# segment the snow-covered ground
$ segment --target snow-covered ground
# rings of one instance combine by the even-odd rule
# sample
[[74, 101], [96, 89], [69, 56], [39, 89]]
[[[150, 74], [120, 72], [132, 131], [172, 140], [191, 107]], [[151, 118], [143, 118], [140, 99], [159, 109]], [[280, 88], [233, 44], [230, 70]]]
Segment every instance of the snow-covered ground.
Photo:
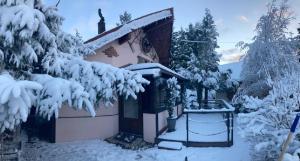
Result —
[[241, 138], [236, 134], [237, 131], [235, 127], [234, 142], [234, 146], [227, 148], [205, 148], [183, 147], [181, 151], [176, 151], [159, 149], [156, 147], [148, 149], [135, 151], [131, 150], [126, 150], [114, 145], [101, 140], [95, 140], [66, 143], [53, 144], [51, 143], [39, 142], [35, 144], [24, 144], [24, 151], [22, 155], [27, 157], [31, 161], [183, 161], [187, 155], [189, 161], [250, 161], [249, 149], [249, 145]]

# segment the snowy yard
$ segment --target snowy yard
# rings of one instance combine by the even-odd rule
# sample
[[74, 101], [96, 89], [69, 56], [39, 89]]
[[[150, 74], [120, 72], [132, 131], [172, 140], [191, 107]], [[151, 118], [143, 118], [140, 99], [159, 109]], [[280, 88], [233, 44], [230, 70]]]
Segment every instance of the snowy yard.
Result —
[[27, 160], [46, 161], [50, 160], [53, 161], [116, 161], [114, 160], [123, 161], [132, 161], [136, 160], [145, 161], [183, 161], [186, 156], [188, 157], [188, 161], [219, 161], [223, 160], [228, 161], [250, 161], [249, 149], [249, 145], [241, 138], [236, 134], [237, 131], [235, 127], [234, 132], [234, 145], [229, 148], [201, 148], [183, 147], [181, 151], [176, 151], [159, 149], [156, 147], [148, 149], [136, 151], [130, 150], [126, 150], [104, 141], [98, 140], [82, 141], [78, 142], [66, 143], [53, 144], [51, 143], [39, 142], [35, 144], [25, 144], [23, 156], [30, 159]]

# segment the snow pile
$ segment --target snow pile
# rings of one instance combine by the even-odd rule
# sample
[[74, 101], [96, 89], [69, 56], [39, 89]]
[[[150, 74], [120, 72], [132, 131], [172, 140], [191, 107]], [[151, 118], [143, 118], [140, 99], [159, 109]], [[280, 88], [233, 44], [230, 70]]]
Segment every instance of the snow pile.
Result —
[[95, 40], [88, 43], [89, 44], [96, 46], [99, 48], [100, 48], [108, 43], [109, 43], [131, 32], [134, 30], [138, 29], [151, 24], [160, 20], [162, 20], [172, 16], [171, 10], [170, 9], [166, 9], [168, 10], [165, 10], [142, 17], [138, 19], [136, 19], [119, 27], [116, 31], [106, 34], [103, 36]]
[[1, 132], [2, 132], [7, 128], [12, 130], [16, 125], [20, 124], [21, 121], [25, 122], [30, 111], [31, 106], [33, 105], [36, 97], [35, 98], [34, 92], [41, 89], [42, 87], [41, 85], [35, 82], [23, 80], [22, 81], [18, 81], [14, 80], [12, 76], [7, 73], [0, 75], [0, 124]]

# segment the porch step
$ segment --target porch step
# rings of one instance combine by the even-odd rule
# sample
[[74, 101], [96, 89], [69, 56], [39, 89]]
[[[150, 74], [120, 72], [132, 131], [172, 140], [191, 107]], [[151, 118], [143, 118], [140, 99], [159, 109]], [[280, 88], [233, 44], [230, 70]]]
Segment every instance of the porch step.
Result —
[[177, 142], [163, 141], [159, 143], [158, 146], [159, 149], [175, 150], [181, 150], [183, 145], [181, 144], [183, 143]]

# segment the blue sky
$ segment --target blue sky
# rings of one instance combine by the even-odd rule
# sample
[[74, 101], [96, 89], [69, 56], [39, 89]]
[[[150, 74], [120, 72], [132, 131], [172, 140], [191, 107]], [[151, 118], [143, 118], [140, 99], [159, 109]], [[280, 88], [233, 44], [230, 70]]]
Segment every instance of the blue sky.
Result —
[[[249, 42], [254, 35], [254, 30], [259, 17], [266, 12], [266, 4], [272, 0], [61, 0], [59, 7], [59, 11], [65, 18], [63, 26], [66, 32], [75, 33], [75, 29], [79, 31], [85, 40], [97, 35], [97, 24], [99, 20], [97, 12], [98, 8], [101, 8], [106, 21], [106, 28], [109, 29], [113, 28], [119, 20], [119, 14], [127, 11], [132, 14], [133, 19], [146, 14], [170, 7], [174, 7], [175, 19], [174, 26], [176, 30], [187, 27], [188, 23], [194, 23], [201, 20], [204, 14], [204, 9], [209, 8], [214, 18], [218, 31], [220, 35], [218, 39], [220, 48], [217, 51], [225, 56], [222, 59], [222, 63], [236, 59], [241, 53], [235, 46], [237, 42], [242, 41]], [[290, 31], [296, 33], [296, 28], [300, 26], [300, 0], [290, 0], [289, 3], [294, 13], [294, 17], [296, 18], [290, 26]], [[56, 4], [57, 0], [44, 0], [47, 4], [52, 5]]]

